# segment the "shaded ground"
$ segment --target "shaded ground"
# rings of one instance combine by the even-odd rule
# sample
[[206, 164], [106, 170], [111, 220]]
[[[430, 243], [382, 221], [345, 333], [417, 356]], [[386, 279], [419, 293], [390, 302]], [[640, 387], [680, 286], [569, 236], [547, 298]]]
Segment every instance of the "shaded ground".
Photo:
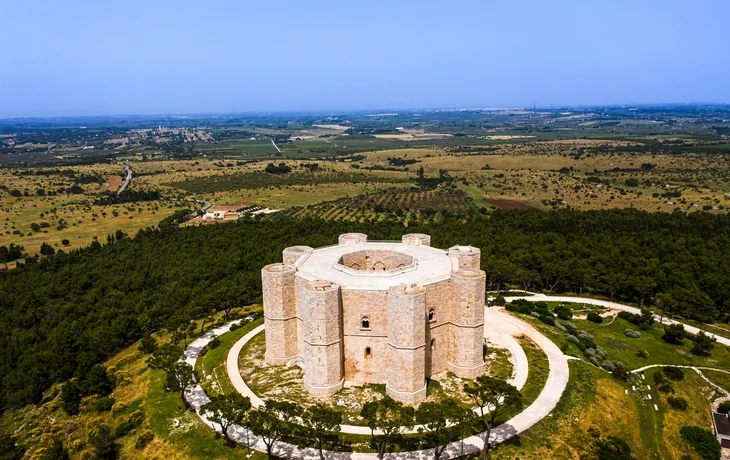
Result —
[[499, 208], [507, 210], [530, 209], [537, 209], [536, 207], [526, 202], [522, 201], [506, 199], [485, 199], [485, 201]]

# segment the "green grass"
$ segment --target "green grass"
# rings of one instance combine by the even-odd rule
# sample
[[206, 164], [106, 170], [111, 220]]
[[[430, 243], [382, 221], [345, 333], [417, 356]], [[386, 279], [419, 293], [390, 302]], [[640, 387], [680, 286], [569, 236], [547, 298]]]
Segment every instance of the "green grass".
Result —
[[729, 392], [730, 392], [730, 374], [724, 372], [707, 370], [702, 370], [703, 374], [714, 383]]
[[[184, 452], [185, 458], [198, 459], [224, 458], [229, 459], [246, 459], [246, 448], [241, 446], [231, 447], [226, 445], [225, 441], [210, 428], [202, 422], [194, 412], [183, 411], [178, 393], [164, 392], [165, 373], [160, 370], [152, 370], [150, 377], [150, 386], [147, 401], [151, 412], [150, 423], [151, 430], [158, 436]], [[252, 459], [265, 459], [266, 455], [257, 452]], [[173, 419], [180, 420], [180, 426], [176, 428], [173, 425]]]
[[[219, 336], [220, 341], [220, 345], [214, 349], [210, 349], [201, 357], [196, 362], [195, 368], [202, 379], [201, 386], [207, 394], [233, 393], [236, 392], [226, 371], [226, 364], [228, 353], [235, 343], [247, 333], [263, 323], [263, 317], [245, 325], [231, 332], [227, 332]], [[213, 385], [209, 380], [203, 377], [212, 375], [217, 385]]]

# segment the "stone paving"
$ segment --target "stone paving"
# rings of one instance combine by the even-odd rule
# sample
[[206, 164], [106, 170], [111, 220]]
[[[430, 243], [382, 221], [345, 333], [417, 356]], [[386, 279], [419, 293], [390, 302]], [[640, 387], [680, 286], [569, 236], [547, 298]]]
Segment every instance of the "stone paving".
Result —
[[[541, 334], [530, 325], [493, 308], [486, 308], [485, 315], [491, 328], [503, 334], [502, 341], [508, 342], [507, 336], [524, 335], [530, 338], [546, 353], [550, 366], [549, 375], [543, 390], [535, 401], [522, 412], [493, 430], [490, 439], [490, 443], [500, 443], [528, 429], [551, 412], [558, 402], [568, 381], [569, 375], [568, 360], [554, 343]], [[238, 356], [246, 338], [250, 339], [262, 330], [263, 325], [250, 332], [235, 344], [228, 356], [227, 365], [230, 377], [235, 387], [245, 395], [250, 397], [253, 405], [261, 405], [262, 401], [248, 389], [248, 394], [241, 384], [246, 385], [238, 372], [234, 372], [233, 367], [238, 370]], [[484, 442], [483, 433], [459, 441], [448, 444], [441, 458], [454, 458], [470, 453], [478, 452], [482, 447]], [[220, 335], [228, 331], [232, 322], [210, 331], [193, 342], [185, 351], [184, 361], [194, 366], [202, 348], [215, 336]], [[319, 455], [315, 448], [300, 448], [280, 441], [274, 448], [274, 455], [286, 458], [318, 459]], [[199, 384], [186, 393], [186, 398], [203, 422], [220, 433], [221, 428], [200, 414], [200, 407], [210, 401]], [[231, 430], [231, 438], [240, 444], [246, 445], [248, 439], [252, 448], [265, 453], [266, 447], [261, 439], [239, 426], [234, 426]], [[373, 460], [378, 457], [374, 453], [334, 452], [326, 451], [325, 457], [331, 459]], [[424, 459], [433, 458], [433, 449], [387, 454], [385, 459]], [[516, 370], [514, 379], [515, 383], [527, 378], [523, 371]], [[353, 427], [364, 432], [358, 434], [370, 435], [368, 427]], [[523, 359], [516, 357], [518, 365]]]

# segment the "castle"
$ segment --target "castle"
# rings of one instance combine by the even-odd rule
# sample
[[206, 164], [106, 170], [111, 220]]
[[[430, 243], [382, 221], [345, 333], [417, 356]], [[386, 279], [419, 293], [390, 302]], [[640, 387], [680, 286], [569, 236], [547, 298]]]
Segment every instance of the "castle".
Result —
[[346, 384], [385, 383], [388, 395], [407, 404], [415, 404], [426, 398], [426, 379], [433, 374], [448, 370], [461, 377], [473, 378], [484, 372], [483, 342], [484, 328], [485, 274], [480, 268], [480, 249], [467, 246], [455, 246], [446, 251], [430, 247], [430, 236], [423, 234], [405, 234], [400, 242], [369, 242], [364, 234], [350, 233], [339, 236], [339, 244], [315, 249], [305, 246], [295, 246], [283, 250], [283, 263], [270, 264], [262, 269], [262, 276], [267, 364], [275, 365], [300, 365], [304, 371], [304, 386], [313, 395], [329, 396]]

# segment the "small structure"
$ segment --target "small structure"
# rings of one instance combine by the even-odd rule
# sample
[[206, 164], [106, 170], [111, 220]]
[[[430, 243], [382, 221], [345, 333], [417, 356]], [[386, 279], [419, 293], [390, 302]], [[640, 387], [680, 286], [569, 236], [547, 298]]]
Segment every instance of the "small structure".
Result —
[[728, 414], [713, 412], [712, 417], [716, 436], [718, 440], [723, 448], [730, 448], [730, 420]]
[[336, 392], [346, 383], [358, 384], [373, 383], [386, 384], [387, 393], [395, 399], [408, 404], [418, 403], [426, 397], [426, 380], [433, 374], [448, 370], [461, 377], [473, 378], [483, 373], [485, 274], [480, 268], [480, 250], [469, 246], [455, 246], [446, 251], [430, 247], [430, 236], [422, 234], [403, 235], [401, 242], [368, 242], [365, 234], [352, 233], [340, 235], [338, 245], [316, 249], [306, 246], [289, 247], [283, 251], [283, 262], [262, 268], [262, 277], [266, 343], [266, 361], [273, 365], [300, 365], [304, 370], [304, 386], [313, 395], [327, 396]]

